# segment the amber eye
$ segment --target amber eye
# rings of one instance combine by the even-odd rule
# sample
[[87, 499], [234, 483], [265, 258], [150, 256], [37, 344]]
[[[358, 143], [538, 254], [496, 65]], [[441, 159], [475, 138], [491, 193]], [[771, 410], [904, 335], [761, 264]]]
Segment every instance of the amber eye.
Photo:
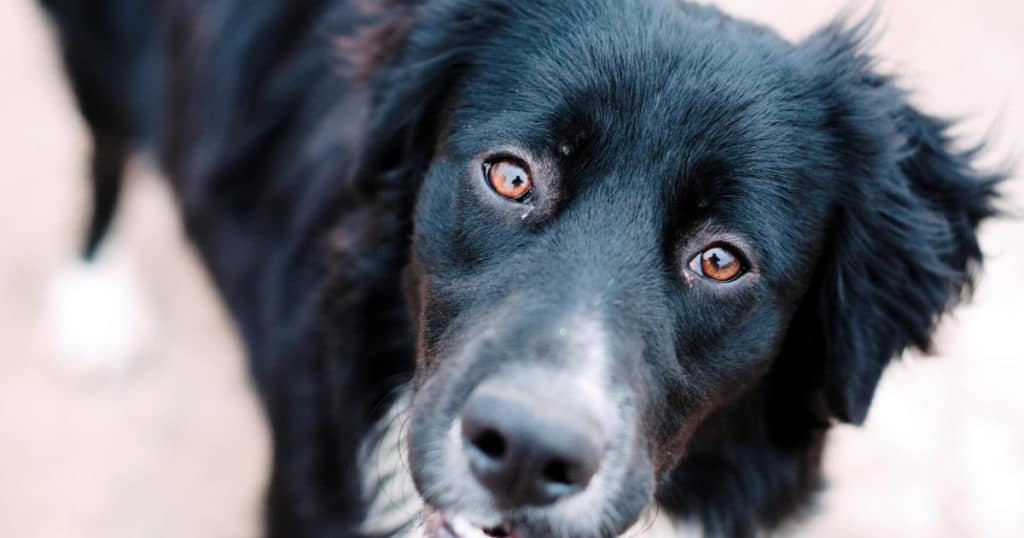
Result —
[[533, 185], [529, 173], [523, 164], [516, 160], [508, 158], [503, 158], [486, 162], [482, 165], [485, 178], [493, 190], [505, 198], [519, 202], [524, 202], [528, 200], [532, 192]]
[[706, 249], [691, 261], [690, 269], [700, 275], [718, 282], [726, 282], [731, 281], [741, 276], [744, 271], [743, 263], [738, 253], [728, 246], [721, 245]]

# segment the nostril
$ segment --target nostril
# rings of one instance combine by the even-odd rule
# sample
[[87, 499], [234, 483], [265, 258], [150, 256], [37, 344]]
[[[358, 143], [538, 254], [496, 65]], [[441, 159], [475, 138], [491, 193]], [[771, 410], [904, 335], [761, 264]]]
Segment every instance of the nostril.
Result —
[[485, 455], [494, 460], [500, 460], [504, 457], [507, 447], [504, 437], [498, 431], [491, 429], [484, 429], [471, 439], [471, 444]]
[[566, 461], [559, 459], [553, 459], [545, 464], [542, 469], [542, 478], [549, 483], [564, 485], [574, 485], [570, 475], [570, 465]]

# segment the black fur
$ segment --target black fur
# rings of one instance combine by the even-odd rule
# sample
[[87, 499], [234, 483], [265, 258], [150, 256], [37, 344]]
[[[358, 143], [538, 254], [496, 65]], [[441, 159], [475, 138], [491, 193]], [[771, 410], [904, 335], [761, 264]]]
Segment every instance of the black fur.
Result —
[[[698, 521], [709, 535], [746, 536], [794, 515], [818, 487], [822, 448], [831, 421], [863, 422], [884, 366], [909, 346], [927, 350], [936, 320], [968, 291], [982, 258], [975, 227], [990, 215], [999, 177], [973, 168], [974, 151], [956, 152], [946, 123], [916, 110], [893, 80], [876, 72], [861, 44], [864, 26], [832, 25], [796, 44], [714, 10], [668, 0], [387, 0], [203, 1], [43, 0], [57, 25], [71, 82], [94, 139], [95, 214], [85, 250], [92, 255], [113, 213], [125, 159], [133, 150], [152, 154], [172, 181], [189, 232], [240, 327], [273, 434], [274, 459], [266, 516], [270, 537], [355, 536], [366, 512], [357, 448], [404, 383], [416, 386], [410, 425], [410, 464], [418, 487], [433, 509], [479, 513], [488, 505], [461, 472], [445, 465], [444, 432], [475, 385], [521, 366], [573, 369], [573, 358], [551, 331], [584, 303], [610, 334], [615, 382], [604, 388], [628, 429], [616, 432], [607, 465], [622, 487], [604, 497], [594, 520], [574, 520], [558, 509], [513, 511], [499, 517], [520, 536], [613, 536], [634, 521], [653, 496], [665, 511]], [[471, 165], [480, 155], [516, 151], [549, 176], [529, 208], [489, 197]], [[686, 272], [694, 248], [722, 239], [742, 244], [752, 271], [723, 287]], [[504, 320], [498, 335], [478, 336], [498, 312]]]

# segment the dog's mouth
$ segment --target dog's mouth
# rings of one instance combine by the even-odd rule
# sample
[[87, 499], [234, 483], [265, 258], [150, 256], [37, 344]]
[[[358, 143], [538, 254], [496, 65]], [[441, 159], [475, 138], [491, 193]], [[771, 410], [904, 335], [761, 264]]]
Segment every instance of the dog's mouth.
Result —
[[438, 511], [428, 516], [426, 527], [427, 531], [427, 538], [520, 538], [504, 523], [493, 526], [483, 526], [474, 524], [466, 517], [455, 515], [448, 515]]

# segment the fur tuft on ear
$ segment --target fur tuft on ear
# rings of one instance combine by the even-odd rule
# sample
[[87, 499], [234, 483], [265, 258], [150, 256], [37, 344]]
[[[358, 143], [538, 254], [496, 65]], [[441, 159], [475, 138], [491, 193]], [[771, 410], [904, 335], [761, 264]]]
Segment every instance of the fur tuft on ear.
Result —
[[937, 319], [971, 291], [974, 275], [983, 258], [975, 231], [981, 221], [995, 214], [996, 187], [1005, 174], [981, 172], [973, 165], [981, 147], [958, 152], [949, 131], [951, 124], [922, 113], [908, 103], [906, 95], [889, 78], [874, 72], [872, 57], [861, 50], [872, 21], [872, 17], [851, 27], [838, 22], [811, 36], [801, 46], [802, 60], [815, 66], [828, 112], [826, 129], [842, 159], [834, 170], [840, 194], [834, 211], [816, 284], [805, 306], [806, 319], [818, 320], [822, 336], [816, 355], [824, 361], [821, 372], [822, 394], [831, 414], [842, 421], [861, 424], [866, 417], [878, 381], [887, 363], [910, 346], [928, 352]]

